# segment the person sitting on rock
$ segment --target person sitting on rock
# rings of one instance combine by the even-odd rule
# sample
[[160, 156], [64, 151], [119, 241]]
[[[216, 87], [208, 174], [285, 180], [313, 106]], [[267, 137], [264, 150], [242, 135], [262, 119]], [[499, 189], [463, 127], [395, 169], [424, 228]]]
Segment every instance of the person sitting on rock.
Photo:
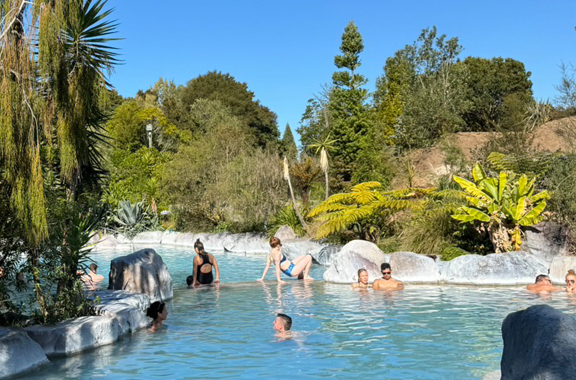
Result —
[[[188, 285], [192, 285], [194, 287], [201, 284], [205, 285], [220, 282], [219, 269], [217, 262], [214, 256], [206, 252], [205, 252], [203, 244], [198, 238], [194, 245], [194, 248], [197, 255], [193, 261], [193, 274], [187, 278]], [[213, 268], [215, 269], [216, 279], [214, 280], [212, 269]]]
[[168, 316], [167, 309], [165, 303], [160, 301], [155, 301], [157, 302], [152, 303], [148, 309], [146, 315], [153, 319], [152, 323], [150, 327], [150, 331], [153, 332], [163, 327], [163, 321], [167, 319], [167, 314]]
[[358, 282], [352, 284], [352, 288], [354, 288], [365, 289], [370, 287], [369, 282], [369, 278], [367, 270], [363, 268], [362, 268], [358, 270]]
[[312, 257], [309, 255], [303, 255], [298, 257], [291, 261], [282, 253], [282, 245], [280, 239], [276, 237], [272, 237], [270, 240], [271, 251], [267, 258], [267, 262], [261, 278], [257, 281], [264, 281], [264, 280], [272, 262], [275, 265], [277, 281], [280, 283], [286, 283], [281, 280], [280, 273], [281, 272], [288, 276], [306, 280], [314, 280], [309, 275], [312, 263]]
[[381, 272], [383, 276], [382, 278], [377, 280], [372, 284], [372, 288], [376, 290], [401, 290], [405, 288], [403, 283], [392, 278], [391, 274], [392, 272], [391, 267], [389, 263], [382, 263], [381, 266]]
[[576, 273], [573, 269], [569, 269], [567, 273], [565, 279], [566, 285], [567, 285], [565, 289], [569, 293], [576, 293]]
[[97, 274], [98, 265], [95, 263], [93, 263], [89, 266], [88, 273], [82, 276], [81, 279], [89, 290], [96, 290], [98, 287], [98, 283], [99, 283], [104, 280], [104, 276]]
[[292, 318], [285, 314], [278, 313], [276, 318], [273, 323], [273, 327], [276, 332], [276, 337], [285, 338], [289, 336], [292, 323]]
[[527, 285], [526, 289], [532, 293], [541, 294], [546, 294], [548, 293], [563, 290], [556, 287], [551, 283], [549, 276], [544, 274], [541, 274], [536, 277], [534, 284]]

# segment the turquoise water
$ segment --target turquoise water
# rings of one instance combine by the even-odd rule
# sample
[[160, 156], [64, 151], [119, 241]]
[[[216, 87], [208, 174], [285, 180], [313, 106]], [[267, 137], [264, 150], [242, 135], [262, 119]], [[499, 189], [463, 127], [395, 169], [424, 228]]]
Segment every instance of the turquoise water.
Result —
[[[575, 307], [563, 293], [547, 299], [525, 293], [519, 288], [482, 288], [443, 286], [407, 286], [404, 291], [391, 293], [352, 290], [350, 286], [291, 280], [279, 288], [270, 273], [265, 284], [253, 281], [261, 275], [265, 258], [215, 254], [220, 266], [222, 284], [219, 288], [187, 289], [183, 281], [190, 271], [191, 251], [162, 247], [157, 250], [167, 263], [174, 282], [174, 299], [168, 303], [169, 311], [166, 329], [156, 333], [141, 330], [111, 345], [68, 358], [53, 359], [52, 364], [24, 377], [34, 379], [81, 379], [202, 378], [206, 379], [253, 378], [356, 378], [417, 379], [480, 379], [487, 373], [498, 369], [502, 348], [500, 328], [503, 319], [508, 313], [539, 303], [546, 303], [573, 315]], [[293, 316], [295, 337], [289, 340], [275, 338], [272, 324], [278, 311]], [[107, 251], [92, 255], [106, 277], [110, 259], [122, 254]], [[313, 266], [313, 277], [320, 279], [324, 267]]]

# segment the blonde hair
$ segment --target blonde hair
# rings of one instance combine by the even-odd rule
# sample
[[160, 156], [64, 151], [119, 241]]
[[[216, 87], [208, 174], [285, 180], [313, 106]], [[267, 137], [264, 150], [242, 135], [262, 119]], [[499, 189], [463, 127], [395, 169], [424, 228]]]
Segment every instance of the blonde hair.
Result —
[[572, 269], [569, 269], [566, 275], [566, 277], [570, 275], [575, 276], [576, 276], [576, 272]]

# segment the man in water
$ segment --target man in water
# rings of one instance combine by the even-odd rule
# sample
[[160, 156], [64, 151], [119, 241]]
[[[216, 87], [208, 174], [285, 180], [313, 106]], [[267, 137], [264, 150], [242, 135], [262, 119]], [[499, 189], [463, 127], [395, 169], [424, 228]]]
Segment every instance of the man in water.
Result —
[[541, 274], [536, 277], [535, 283], [527, 285], [526, 289], [531, 292], [538, 294], [545, 294], [551, 292], [559, 291], [563, 289], [561, 289], [556, 287], [552, 285], [551, 281], [548, 275]]
[[286, 338], [290, 335], [290, 331], [292, 324], [292, 318], [285, 314], [279, 313], [273, 323], [273, 327], [276, 332], [276, 336], [282, 338]]
[[391, 272], [392, 272], [390, 264], [384, 262], [381, 266], [381, 270], [383, 278], [376, 280], [372, 285], [373, 290], [401, 290], [405, 288], [402, 282], [396, 280], [391, 277]]
[[97, 274], [97, 268], [98, 268], [97, 264], [93, 263], [90, 266], [87, 274], [81, 277], [81, 279], [88, 288], [90, 290], [96, 290], [98, 287], [98, 283], [104, 280], [104, 276]]

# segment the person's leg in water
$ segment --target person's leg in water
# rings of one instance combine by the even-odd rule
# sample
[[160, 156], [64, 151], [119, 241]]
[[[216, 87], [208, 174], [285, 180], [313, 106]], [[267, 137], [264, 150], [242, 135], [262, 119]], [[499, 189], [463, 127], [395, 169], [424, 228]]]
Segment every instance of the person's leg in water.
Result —
[[294, 264], [294, 268], [292, 271], [292, 277], [296, 277], [300, 278], [300, 275], [303, 274], [303, 279], [308, 280], [314, 280], [309, 275], [312, 263], [312, 257], [309, 255], [304, 255], [298, 257], [291, 262]]

